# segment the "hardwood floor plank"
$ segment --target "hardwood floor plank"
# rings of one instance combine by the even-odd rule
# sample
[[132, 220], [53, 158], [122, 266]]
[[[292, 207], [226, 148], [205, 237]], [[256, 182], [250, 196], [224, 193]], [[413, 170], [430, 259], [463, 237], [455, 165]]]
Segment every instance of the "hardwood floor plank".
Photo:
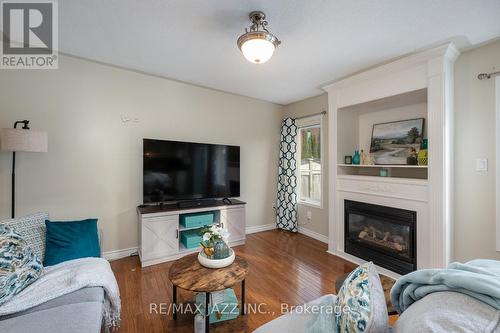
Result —
[[[251, 311], [247, 315], [236, 320], [213, 326], [213, 332], [236, 332], [243, 331], [250, 332], [267, 322], [281, 315], [281, 304], [296, 305], [311, 301], [325, 294], [335, 293], [335, 282], [337, 278], [354, 269], [355, 265], [340, 258], [326, 253], [327, 245], [302, 234], [296, 234], [281, 230], [272, 230], [248, 235], [245, 245], [234, 248], [237, 254], [248, 260], [249, 271], [246, 281], [246, 303], [255, 308], [260, 304], [265, 313], [255, 313]], [[112, 261], [111, 266], [116, 276], [121, 293], [122, 305], [122, 323], [119, 332], [193, 332], [193, 316], [188, 314], [180, 315], [177, 321], [173, 321], [171, 312], [165, 313], [172, 301], [172, 286], [168, 278], [168, 272], [172, 262], [141, 268], [138, 256]], [[178, 302], [194, 302], [194, 294], [178, 289]], [[239, 300], [241, 295], [240, 285], [233, 288]]]

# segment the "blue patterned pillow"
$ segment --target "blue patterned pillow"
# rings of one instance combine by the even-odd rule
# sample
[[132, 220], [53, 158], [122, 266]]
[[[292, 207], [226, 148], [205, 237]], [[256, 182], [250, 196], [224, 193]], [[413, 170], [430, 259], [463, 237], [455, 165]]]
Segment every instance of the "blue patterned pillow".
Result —
[[341, 315], [335, 317], [336, 325], [336, 332], [343, 333], [375, 333], [386, 332], [388, 329], [388, 318], [385, 297], [378, 273], [374, 265], [370, 262], [356, 268], [346, 279], [342, 285], [336, 299], [336, 308], [341, 310]]
[[37, 279], [42, 274], [43, 268], [39, 258], [31, 249], [20, 235], [11, 228], [4, 224], [0, 224], [0, 305], [8, 301]]

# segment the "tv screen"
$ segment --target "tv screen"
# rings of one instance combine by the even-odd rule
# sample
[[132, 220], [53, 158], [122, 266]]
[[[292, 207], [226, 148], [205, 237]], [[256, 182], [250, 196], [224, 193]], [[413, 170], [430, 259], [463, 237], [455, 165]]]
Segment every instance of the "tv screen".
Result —
[[223, 145], [144, 139], [143, 144], [143, 203], [150, 203], [189, 200], [240, 197], [240, 147]]

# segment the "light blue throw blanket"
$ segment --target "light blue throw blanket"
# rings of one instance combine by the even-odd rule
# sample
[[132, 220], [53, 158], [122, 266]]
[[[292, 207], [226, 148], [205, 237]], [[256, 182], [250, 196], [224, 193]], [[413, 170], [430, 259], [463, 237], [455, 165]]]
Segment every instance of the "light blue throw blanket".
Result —
[[391, 290], [391, 302], [399, 313], [404, 312], [410, 305], [429, 294], [436, 292], [447, 291], [453, 291], [468, 295], [481, 301], [499, 310], [500, 310], [500, 261], [488, 260], [474, 260], [464, 264], [460, 263], [452, 263], [445, 269], [425, 269], [412, 272], [398, 279]]

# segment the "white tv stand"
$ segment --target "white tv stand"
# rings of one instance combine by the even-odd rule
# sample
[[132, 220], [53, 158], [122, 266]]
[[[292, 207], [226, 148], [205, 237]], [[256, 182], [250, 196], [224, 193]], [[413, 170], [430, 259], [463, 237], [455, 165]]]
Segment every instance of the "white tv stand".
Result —
[[215, 222], [223, 225], [230, 232], [229, 242], [229, 246], [243, 245], [245, 242], [245, 202], [233, 199], [231, 205], [221, 201], [216, 201], [214, 205], [202, 207], [184, 208], [178, 208], [176, 204], [169, 204], [150, 206], [140, 206], [137, 208], [139, 229], [139, 247], [138, 251], [142, 267], [148, 266], [177, 259], [187, 254], [191, 253], [198, 252], [200, 248], [190, 249], [185, 248], [180, 241], [180, 232], [188, 229], [179, 224], [179, 216], [182, 214], [210, 211], [215, 213]]

